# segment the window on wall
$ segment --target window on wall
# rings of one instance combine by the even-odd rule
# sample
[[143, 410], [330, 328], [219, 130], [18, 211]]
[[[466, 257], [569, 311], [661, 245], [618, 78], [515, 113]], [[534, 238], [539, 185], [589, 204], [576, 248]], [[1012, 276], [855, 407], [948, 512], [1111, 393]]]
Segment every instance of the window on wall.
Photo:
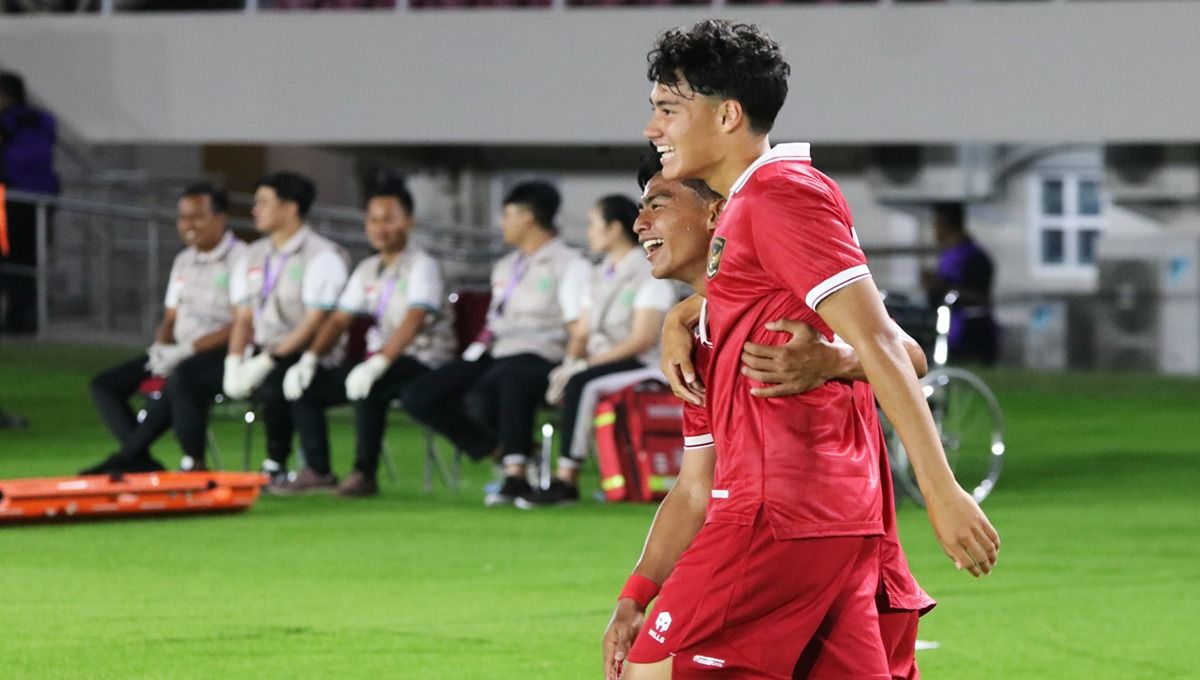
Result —
[[1069, 273], [1085, 273], [1095, 271], [1097, 241], [1104, 229], [1105, 211], [1105, 199], [1098, 177], [1084, 174], [1068, 173], [1047, 174], [1033, 178], [1034, 190], [1032, 194], [1033, 258], [1036, 269]]

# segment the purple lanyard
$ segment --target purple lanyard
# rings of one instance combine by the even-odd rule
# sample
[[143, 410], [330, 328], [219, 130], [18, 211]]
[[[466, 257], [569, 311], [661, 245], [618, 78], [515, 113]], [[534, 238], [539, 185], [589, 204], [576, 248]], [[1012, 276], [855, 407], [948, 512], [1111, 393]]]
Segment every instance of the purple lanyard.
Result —
[[500, 298], [500, 300], [496, 308], [496, 316], [502, 315], [506, 305], [523, 277], [527, 268], [528, 260], [525, 255], [519, 255], [512, 273]]
[[398, 276], [392, 276], [386, 280], [382, 287], [378, 301], [375, 310], [374, 317], [377, 323], [381, 323], [389, 302], [394, 292], [398, 282]]
[[273, 270], [271, 264], [276, 255], [269, 255], [264, 264], [263, 271], [264, 281], [262, 290], [260, 296], [260, 303], [258, 308], [260, 312], [265, 308], [268, 299], [275, 288], [278, 282], [279, 277], [283, 270], [290, 255], [287, 253], [279, 253], [279, 258], [278, 269]]

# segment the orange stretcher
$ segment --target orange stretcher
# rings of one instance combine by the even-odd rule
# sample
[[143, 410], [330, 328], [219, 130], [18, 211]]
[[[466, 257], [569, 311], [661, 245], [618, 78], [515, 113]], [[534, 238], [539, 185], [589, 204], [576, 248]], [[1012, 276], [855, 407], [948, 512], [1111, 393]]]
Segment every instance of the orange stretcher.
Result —
[[159, 472], [67, 477], [0, 480], [0, 523], [142, 515], [170, 514], [180, 512], [223, 512], [245, 510], [254, 504], [268, 479], [261, 473], [219, 472]]

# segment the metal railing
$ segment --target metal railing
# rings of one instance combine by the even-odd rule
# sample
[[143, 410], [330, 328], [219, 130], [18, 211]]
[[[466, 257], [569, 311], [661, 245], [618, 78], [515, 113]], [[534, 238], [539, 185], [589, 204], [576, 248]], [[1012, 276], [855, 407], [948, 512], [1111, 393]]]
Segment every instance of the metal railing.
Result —
[[[37, 338], [138, 343], [151, 335], [162, 315], [162, 300], [173, 259], [182, 247], [175, 231], [176, 214], [173, 206], [135, 205], [68, 196], [55, 196], [11, 190], [6, 193], [8, 201], [34, 206], [36, 261], [34, 267], [0, 263], [5, 273], [33, 277], [36, 291]], [[492, 262], [506, 250], [497, 232], [488, 228], [418, 221], [412, 240], [443, 262], [448, 287], [486, 284]], [[335, 206], [314, 206], [306, 220], [319, 232], [345, 247], [356, 262], [372, 252], [363, 230], [362, 211]], [[252, 240], [258, 236], [249, 218], [230, 217], [230, 227], [243, 239]], [[28, 227], [9, 223], [9, 229]]]

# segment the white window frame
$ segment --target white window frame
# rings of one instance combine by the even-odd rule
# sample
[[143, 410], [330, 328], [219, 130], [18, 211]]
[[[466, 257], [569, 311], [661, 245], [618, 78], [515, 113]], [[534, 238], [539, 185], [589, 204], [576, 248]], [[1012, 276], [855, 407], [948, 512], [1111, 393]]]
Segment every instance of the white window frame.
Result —
[[[1083, 263], [1078, 260], [1080, 233], [1096, 229], [1101, 235], [1105, 234], [1110, 206], [1108, 194], [1099, 175], [1093, 172], [1045, 170], [1034, 173], [1029, 179], [1029, 208], [1028, 251], [1031, 268], [1035, 275], [1059, 278], [1089, 278], [1097, 275], [1096, 263]], [[1063, 242], [1064, 256], [1062, 263], [1049, 263], [1042, 260], [1042, 233], [1050, 229], [1062, 230], [1064, 238]], [[1063, 185], [1063, 215], [1047, 215], [1042, 212], [1044, 181], [1061, 181]], [[1096, 182], [1099, 193], [1099, 213], [1095, 215], [1080, 215], [1079, 210], [1079, 194], [1080, 184], [1085, 181]]]

